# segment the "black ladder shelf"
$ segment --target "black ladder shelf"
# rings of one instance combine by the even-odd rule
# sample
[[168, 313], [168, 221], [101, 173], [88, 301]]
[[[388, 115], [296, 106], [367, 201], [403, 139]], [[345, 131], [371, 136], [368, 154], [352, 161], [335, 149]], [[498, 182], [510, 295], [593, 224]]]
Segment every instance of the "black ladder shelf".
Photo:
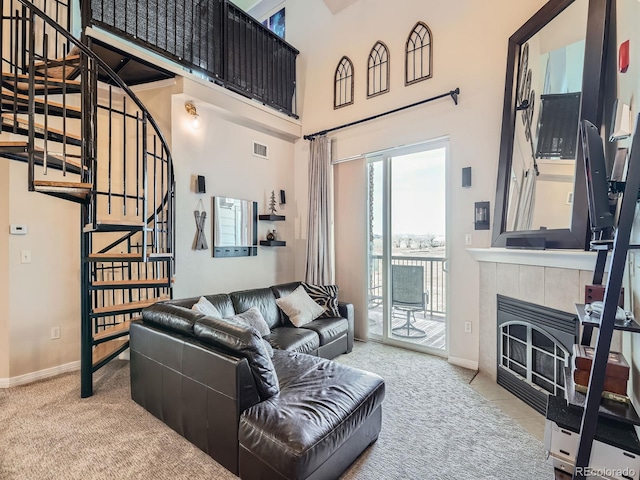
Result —
[[614, 330], [623, 330], [633, 332], [640, 332], [640, 325], [634, 321], [628, 323], [616, 321], [615, 317], [621, 291], [628, 250], [640, 249], [640, 245], [629, 244], [640, 187], [640, 134], [635, 134], [633, 140], [628, 162], [628, 172], [623, 194], [617, 229], [613, 241], [592, 243], [592, 249], [597, 251], [597, 259], [594, 271], [593, 284], [602, 284], [608, 251], [611, 251], [611, 259], [610, 270], [605, 289], [603, 310], [599, 324], [585, 317], [583, 306], [578, 305], [577, 310], [584, 328], [581, 340], [581, 345], [590, 345], [594, 327], [598, 328], [597, 337], [588, 389], [585, 395], [573, 393], [568, 396], [568, 403], [583, 407], [578, 450], [575, 463], [576, 469], [573, 479], [582, 480], [586, 478], [584, 473], [588, 467], [599, 416], [609, 418], [640, 426], [640, 418], [632, 405], [619, 404], [602, 398], [606, 370], [612, 337]]

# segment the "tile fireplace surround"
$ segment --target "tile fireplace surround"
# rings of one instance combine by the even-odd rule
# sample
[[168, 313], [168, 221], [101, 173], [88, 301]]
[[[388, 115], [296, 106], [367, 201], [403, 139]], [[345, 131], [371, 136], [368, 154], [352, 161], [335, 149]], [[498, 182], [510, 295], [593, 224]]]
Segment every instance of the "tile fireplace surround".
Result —
[[[575, 313], [575, 303], [584, 303], [584, 286], [592, 283], [593, 270], [596, 258], [596, 252], [551, 250], [539, 251], [510, 250], [499, 248], [466, 250], [479, 262], [480, 303], [479, 308], [479, 370], [496, 382], [497, 371], [497, 294], [502, 295], [571, 313]], [[615, 334], [611, 349], [619, 348], [620, 336]]]

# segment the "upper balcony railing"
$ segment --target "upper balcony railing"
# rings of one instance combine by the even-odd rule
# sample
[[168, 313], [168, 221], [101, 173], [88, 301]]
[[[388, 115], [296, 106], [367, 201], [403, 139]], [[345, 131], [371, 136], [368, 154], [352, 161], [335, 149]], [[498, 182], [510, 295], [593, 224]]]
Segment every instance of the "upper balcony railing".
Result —
[[165, 2], [144, 0], [91, 0], [82, 2], [83, 7], [90, 5], [90, 15], [84, 12], [85, 18], [91, 18], [91, 23], [169, 58], [214, 81], [247, 97], [255, 99], [271, 107], [297, 118], [295, 100], [297, 50], [233, 4], [225, 0], [170, 0]]

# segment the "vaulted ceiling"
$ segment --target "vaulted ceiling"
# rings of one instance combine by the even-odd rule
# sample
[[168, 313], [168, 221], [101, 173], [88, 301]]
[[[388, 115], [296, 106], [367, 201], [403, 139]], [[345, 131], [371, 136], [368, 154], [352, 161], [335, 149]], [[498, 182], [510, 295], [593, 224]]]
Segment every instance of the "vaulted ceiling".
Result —
[[342, 10], [351, 5], [357, 2], [359, 0], [323, 0], [329, 9], [334, 15], [338, 13]]

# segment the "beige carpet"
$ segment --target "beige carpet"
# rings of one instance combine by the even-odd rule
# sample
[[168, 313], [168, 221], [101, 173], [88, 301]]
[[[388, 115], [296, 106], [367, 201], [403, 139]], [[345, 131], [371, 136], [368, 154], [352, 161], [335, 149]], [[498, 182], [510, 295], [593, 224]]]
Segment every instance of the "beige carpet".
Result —
[[[93, 398], [79, 399], [79, 373], [74, 373], [26, 386], [0, 391], [0, 480], [120, 479], [232, 479], [237, 478], [130, 400], [128, 362], [115, 361], [98, 372]], [[353, 352], [338, 359], [343, 363], [371, 370], [383, 376], [387, 385], [387, 394], [383, 408], [383, 428], [378, 442], [360, 457], [344, 475], [344, 479], [520, 479], [551, 478], [551, 469], [545, 465], [541, 443], [517, 425], [468, 386], [474, 372], [451, 366], [442, 359], [372, 343], [368, 344], [357, 343]]]

